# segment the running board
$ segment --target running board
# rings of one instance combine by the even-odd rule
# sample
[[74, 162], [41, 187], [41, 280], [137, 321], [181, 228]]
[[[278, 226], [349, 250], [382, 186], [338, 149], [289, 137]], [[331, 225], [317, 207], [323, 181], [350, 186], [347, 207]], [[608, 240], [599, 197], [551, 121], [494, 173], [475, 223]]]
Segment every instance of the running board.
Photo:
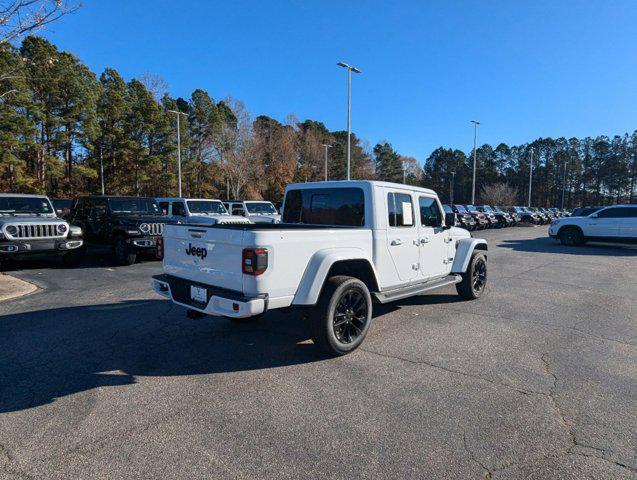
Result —
[[453, 274], [442, 278], [419, 284], [384, 292], [377, 292], [373, 294], [377, 301], [383, 304], [413, 296], [435, 289], [440, 288], [444, 286], [456, 284], [462, 281], [462, 276]]

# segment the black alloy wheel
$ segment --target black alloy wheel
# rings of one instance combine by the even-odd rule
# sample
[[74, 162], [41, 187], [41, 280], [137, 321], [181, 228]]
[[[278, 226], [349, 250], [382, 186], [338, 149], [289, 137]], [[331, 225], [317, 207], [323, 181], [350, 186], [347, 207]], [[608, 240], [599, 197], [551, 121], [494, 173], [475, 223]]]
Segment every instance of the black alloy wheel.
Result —
[[333, 331], [335, 336], [338, 341], [344, 344], [350, 344], [356, 341], [365, 330], [366, 325], [368, 321], [368, 308], [366, 299], [363, 292], [354, 287], [343, 292], [337, 304], [332, 325]]

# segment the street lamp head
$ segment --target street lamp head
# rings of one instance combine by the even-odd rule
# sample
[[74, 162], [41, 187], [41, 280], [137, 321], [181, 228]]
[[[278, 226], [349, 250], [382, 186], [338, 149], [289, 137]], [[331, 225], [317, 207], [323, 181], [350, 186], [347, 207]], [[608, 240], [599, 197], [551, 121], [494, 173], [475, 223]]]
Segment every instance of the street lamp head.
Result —
[[332, 145], [324, 144], [322, 144], [323, 147], [328, 148], [332, 148]]
[[351, 67], [351, 70], [355, 73], [360, 74], [361, 72], [361, 70], [355, 67]]
[[345, 68], [349, 68], [349, 65], [343, 62], [338, 62], [337, 65]]
[[477, 125], [481, 124], [480, 123], [479, 121], [475, 120], [471, 120], [471, 123], [473, 123]]

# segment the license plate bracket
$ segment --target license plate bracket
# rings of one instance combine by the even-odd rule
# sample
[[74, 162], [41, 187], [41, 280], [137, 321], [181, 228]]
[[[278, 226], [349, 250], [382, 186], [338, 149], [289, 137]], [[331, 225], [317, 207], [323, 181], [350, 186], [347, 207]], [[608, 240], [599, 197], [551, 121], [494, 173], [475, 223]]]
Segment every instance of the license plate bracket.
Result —
[[206, 304], [208, 299], [207, 294], [207, 289], [193, 285], [190, 285], [190, 296], [192, 301], [202, 304]]

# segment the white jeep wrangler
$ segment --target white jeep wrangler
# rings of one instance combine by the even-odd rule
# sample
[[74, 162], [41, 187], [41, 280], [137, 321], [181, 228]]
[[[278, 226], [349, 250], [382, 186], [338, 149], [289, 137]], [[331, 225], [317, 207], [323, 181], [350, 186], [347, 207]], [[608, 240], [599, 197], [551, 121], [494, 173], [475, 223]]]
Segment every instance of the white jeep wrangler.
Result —
[[227, 225], [202, 226], [166, 225], [164, 233], [163, 274], [152, 278], [152, 287], [157, 293], [189, 309], [190, 317], [205, 314], [226, 316], [232, 319], [257, 318], [268, 310], [289, 307], [306, 307], [311, 319], [313, 341], [331, 354], [341, 355], [352, 351], [361, 344], [371, 324], [373, 302], [386, 303], [454, 284], [459, 294], [466, 299], [477, 299], [484, 291], [487, 281], [486, 240], [473, 238], [466, 230], [454, 227], [455, 214], [444, 215], [438, 196], [430, 189], [376, 181], [340, 181], [297, 184], [287, 186], [283, 209], [283, 222], [279, 224]]

